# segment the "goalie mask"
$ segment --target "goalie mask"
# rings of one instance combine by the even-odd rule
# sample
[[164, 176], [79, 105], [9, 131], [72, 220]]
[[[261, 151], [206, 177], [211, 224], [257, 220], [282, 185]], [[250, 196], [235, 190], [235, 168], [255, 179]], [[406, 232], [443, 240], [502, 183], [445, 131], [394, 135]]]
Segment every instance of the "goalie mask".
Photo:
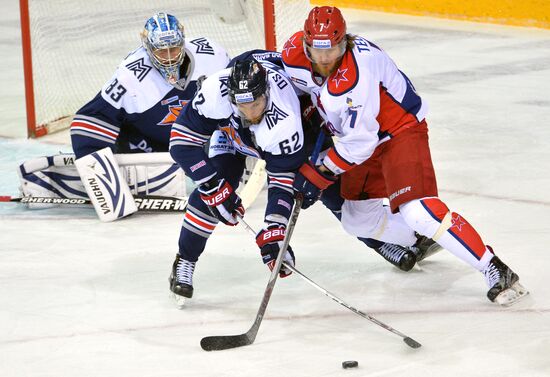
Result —
[[185, 78], [180, 76], [180, 69], [185, 57], [184, 43], [185, 39], [183, 25], [179, 22], [175, 16], [161, 12], [148, 19], [141, 34], [142, 40], [142, 44], [146, 51], [151, 61], [168, 83], [177, 88], [183, 90], [185, 87]]
[[244, 124], [256, 124], [260, 122], [266, 110], [269, 99], [269, 89], [267, 73], [264, 67], [254, 59], [249, 59], [236, 62], [231, 71], [228, 83], [230, 101], [238, 108], [240, 118], [245, 120]]

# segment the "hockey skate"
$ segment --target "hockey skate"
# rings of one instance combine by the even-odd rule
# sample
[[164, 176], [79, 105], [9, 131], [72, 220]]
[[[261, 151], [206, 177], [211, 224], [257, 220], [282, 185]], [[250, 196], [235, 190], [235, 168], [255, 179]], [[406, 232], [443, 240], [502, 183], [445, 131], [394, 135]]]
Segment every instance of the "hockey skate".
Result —
[[414, 251], [410, 248], [404, 247], [396, 244], [384, 243], [383, 245], [373, 249], [383, 257], [389, 262], [403, 271], [408, 271], [413, 268], [417, 261], [417, 257]]
[[503, 306], [509, 306], [517, 302], [529, 293], [519, 282], [519, 276], [515, 273], [497, 257], [493, 256], [488, 266], [483, 272], [487, 283], [490, 288], [487, 294], [488, 299]]
[[186, 299], [192, 298], [193, 294], [192, 278], [196, 262], [190, 262], [182, 258], [177, 254], [174, 261], [171, 274], [169, 278], [170, 288], [174, 295], [173, 296], [176, 302], [176, 305], [181, 308], [185, 303]]
[[415, 233], [417, 237], [417, 241], [413, 248], [416, 254], [416, 261], [419, 262], [436, 253], [443, 248], [432, 239], [422, 235]]

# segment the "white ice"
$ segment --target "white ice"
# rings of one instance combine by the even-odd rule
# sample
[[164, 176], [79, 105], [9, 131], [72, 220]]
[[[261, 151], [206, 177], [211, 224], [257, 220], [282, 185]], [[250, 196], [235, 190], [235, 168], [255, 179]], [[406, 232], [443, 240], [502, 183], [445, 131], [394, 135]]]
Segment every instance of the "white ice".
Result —
[[[519, 275], [532, 294], [512, 308], [501, 308], [485, 299], [486, 287], [482, 275], [445, 251], [408, 273], [400, 272], [344, 232], [328, 212], [318, 205], [300, 215], [292, 242], [300, 270], [343, 300], [419, 341], [424, 347], [413, 351], [396, 336], [336, 304], [295, 276], [278, 281], [255, 344], [238, 349], [216, 352], [203, 352], [198, 343], [203, 336], [244, 333], [253, 323], [268, 277], [252, 238], [244, 229], [220, 226], [212, 236], [195, 272], [195, 296], [184, 310], [177, 310], [170, 301], [167, 280], [175, 252], [182, 215], [139, 215], [116, 223], [101, 224], [90, 209], [27, 210], [11, 203], [0, 206], [0, 377], [40, 376], [301, 376], [423, 376], [535, 377], [550, 376], [550, 296], [548, 287], [550, 266], [550, 162], [550, 31], [447, 21], [346, 10], [349, 31], [359, 33], [386, 49], [431, 106], [429, 120], [432, 151], [442, 199], [476, 226], [484, 239]], [[13, 137], [15, 130], [25, 130], [16, 5], [7, 5], [0, 46], [2, 52], [0, 134]], [[13, 138], [0, 139], [0, 194], [17, 195], [16, 163], [29, 158], [71, 149], [56, 140], [66, 140], [66, 135], [35, 141]], [[260, 198], [245, 216], [254, 227], [260, 226], [265, 198]], [[358, 360], [359, 369], [342, 370], [341, 361]]]

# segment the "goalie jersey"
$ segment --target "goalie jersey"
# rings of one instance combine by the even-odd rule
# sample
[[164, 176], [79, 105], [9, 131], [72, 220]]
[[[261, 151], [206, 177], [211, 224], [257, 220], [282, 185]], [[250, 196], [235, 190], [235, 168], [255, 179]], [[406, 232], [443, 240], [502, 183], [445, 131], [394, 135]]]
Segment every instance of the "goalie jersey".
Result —
[[186, 82], [184, 90], [177, 89], [168, 83], [154, 67], [142, 46], [128, 55], [118, 67], [114, 75], [94, 98], [77, 112], [71, 124], [71, 136], [73, 149], [77, 158], [109, 146], [116, 152], [160, 152], [168, 150], [171, 127], [183, 107], [193, 96], [197, 89], [197, 82], [227, 66], [229, 58], [225, 50], [205, 37], [185, 41], [185, 58], [184, 62]]
[[293, 203], [293, 192], [292, 185], [295, 172], [305, 159], [303, 133], [301, 119], [300, 103], [294, 87], [285, 72], [276, 65], [263, 61], [261, 63], [267, 71], [268, 81], [268, 99], [265, 114], [259, 124], [243, 125], [236, 106], [230, 102], [228, 91], [228, 81], [231, 69], [227, 68], [211, 76], [203, 82], [201, 88], [192, 100], [184, 109], [172, 127], [170, 143], [170, 152], [173, 158], [193, 181], [200, 184], [218, 177], [218, 173], [205, 152], [203, 146], [210, 141], [212, 154], [212, 145], [216, 145], [219, 149], [225, 149], [224, 153], [236, 153], [265, 160], [268, 179], [268, 204], [266, 210], [266, 222], [272, 217], [282, 216], [288, 220]]

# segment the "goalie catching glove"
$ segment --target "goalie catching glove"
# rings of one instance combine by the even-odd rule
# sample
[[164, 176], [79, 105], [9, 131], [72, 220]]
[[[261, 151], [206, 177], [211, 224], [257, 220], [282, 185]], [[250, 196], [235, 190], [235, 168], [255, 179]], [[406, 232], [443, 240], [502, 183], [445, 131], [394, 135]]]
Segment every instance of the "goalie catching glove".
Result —
[[198, 190], [201, 198], [208, 206], [212, 214], [226, 225], [234, 226], [238, 224], [238, 217], [244, 216], [245, 210], [242, 204], [241, 199], [234, 191], [230, 184], [223, 178], [221, 179], [213, 179], [199, 186]]
[[[261, 231], [260, 231], [256, 237], [256, 242], [260, 249], [263, 263], [266, 264], [272, 271], [285, 236], [286, 229], [283, 225], [277, 224], [270, 224]], [[289, 245], [284, 257], [284, 261], [293, 266], [295, 265], [295, 256], [290, 246]], [[283, 265], [282, 265], [278, 275], [283, 278], [288, 276], [293, 272]]]
[[296, 193], [303, 195], [303, 202], [301, 208], [306, 209], [315, 203], [320, 197], [324, 189], [337, 181], [337, 177], [322, 172], [311, 162], [304, 163], [300, 168], [299, 171], [296, 175], [293, 184], [293, 188]]

